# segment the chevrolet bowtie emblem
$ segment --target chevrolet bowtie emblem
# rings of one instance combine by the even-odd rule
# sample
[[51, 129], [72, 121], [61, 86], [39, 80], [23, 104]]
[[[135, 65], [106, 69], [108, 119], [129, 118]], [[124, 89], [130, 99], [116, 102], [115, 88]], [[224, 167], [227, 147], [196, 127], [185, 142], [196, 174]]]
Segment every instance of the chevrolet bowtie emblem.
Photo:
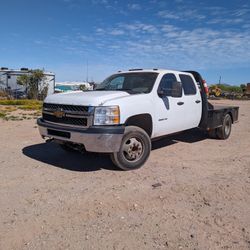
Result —
[[65, 116], [65, 112], [61, 109], [56, 110], [54, 113], [53, 111], [53, 115], [57, 117], [57, 118], [61, 118]]

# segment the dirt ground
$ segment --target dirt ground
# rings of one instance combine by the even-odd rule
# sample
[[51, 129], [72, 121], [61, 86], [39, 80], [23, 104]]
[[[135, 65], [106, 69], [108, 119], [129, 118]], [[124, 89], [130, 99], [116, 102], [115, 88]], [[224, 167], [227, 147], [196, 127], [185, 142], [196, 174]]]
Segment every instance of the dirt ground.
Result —
[[142, 249], [250, 249], [250, 101], [216, 101], [214, 102], [240, 106], [239, 123], [233, 125], [231, 137], [225, 141], [208, 139], [199, 131], [190, 131], [155, 142], [148, 162], [139, 170], [127, 172], [120, 171], [113, 166], [108, 156], [95, 154], [66, 153], [53, 143], [46, 143], [40, 138], [35, 120], [11, 121], [0, 120], [0, 144], [0, 249]]

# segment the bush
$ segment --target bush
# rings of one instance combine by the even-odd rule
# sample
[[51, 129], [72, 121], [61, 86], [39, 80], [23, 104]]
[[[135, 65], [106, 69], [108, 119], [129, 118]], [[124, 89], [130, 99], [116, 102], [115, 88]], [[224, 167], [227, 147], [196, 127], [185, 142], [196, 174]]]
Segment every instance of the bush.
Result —
[[0, 118], [4, 119], [6, 117], [6, 113], [2, 112], [0, 112]]
[[7, 105], [14, 106], [18, 106], [19, 109], [26, 110], [41, 110], [42, 108], [42, 101], [34, 100], [23, 99], [19, 100], [0, 100], [0, 105]]
[[241, 93], [243, 92], [241, 87], [240, 86], [236, 86], [224, 84], [217, 84], [216, 86], [222, 90], [223, 91], [228, 92]]
[[42, 101], [35, 100], [21, 99], [19, 100], [0, 100], [0, 105], [15, 105], [19, 106], [24, 105], [42, 105]]
[[1, 90], [0, 91], [0, 99], [8, 99], [9, 96], [8, 93], [5, 92], [7, 91]]

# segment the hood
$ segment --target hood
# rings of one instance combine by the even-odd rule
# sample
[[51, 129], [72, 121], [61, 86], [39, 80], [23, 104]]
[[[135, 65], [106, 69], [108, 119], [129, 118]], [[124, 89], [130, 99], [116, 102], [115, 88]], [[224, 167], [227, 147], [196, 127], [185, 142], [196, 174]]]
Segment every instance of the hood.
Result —
[[128, 92], [122, 91], [84, 91], [86, 92], [80, 91], [76, 91], [72, 92], [69, 92], [57, 94], [54, 94], [47, 97], [43, 102], [50, 103], [62, 104], [73, 105], [94, 106], [99, 106], [104, 104], [105, 102], [120, 98], [129, 96]]

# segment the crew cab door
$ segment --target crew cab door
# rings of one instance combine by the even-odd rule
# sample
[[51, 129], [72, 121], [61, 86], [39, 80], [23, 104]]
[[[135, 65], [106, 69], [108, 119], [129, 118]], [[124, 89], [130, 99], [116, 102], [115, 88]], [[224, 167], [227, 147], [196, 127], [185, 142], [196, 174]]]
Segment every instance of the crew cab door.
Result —
[[200, 122], [202, 113], [202, 101], [200, 91], [198, 86], [194, 79], [191, 75], [183, 73], [184, 74], [179, 74], [179, 77], [182, 84], [183, 90], [183, 100], [184, 104], [183, 104], [185, 112], [185, 123], [186, 129], [194, 128], [198, 126]]
[[[185, 85], [190, 83], [184, 75], [184, 77], [180, 75], [172, 73], [168, 73], [163, 76], [161, 80], [157, 91], [157, 95], [155, 105], [155, 118], [154, 137], [165, 135], [182, 131], [188, 129], [192, 128], [197, 127], [200, 121], [201, 117], [201, 99], [199, 91], [197, 85], [193, 82], [192, 87], [190, 87]], [[183, 84], [186, 86], [183, 89]], [[193, 90], [188, 91], [191, 88]]]

